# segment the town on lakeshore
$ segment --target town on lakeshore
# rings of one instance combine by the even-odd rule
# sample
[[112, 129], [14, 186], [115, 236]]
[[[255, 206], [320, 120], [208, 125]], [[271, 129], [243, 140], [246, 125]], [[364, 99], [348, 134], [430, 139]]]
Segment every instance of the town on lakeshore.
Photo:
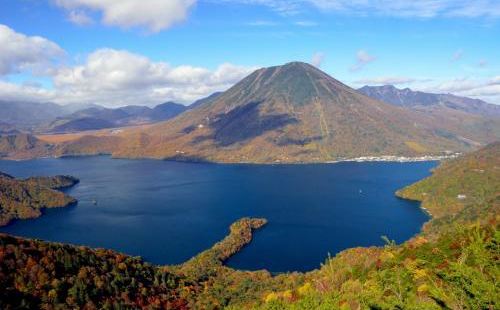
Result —
[[500, 309], [500, 56], [500, 0], [396, 0], [100, 0], [3, 0], [0, 4], [0, 310], [47, 309], [287, 310], [450, 309], [455, 310]]

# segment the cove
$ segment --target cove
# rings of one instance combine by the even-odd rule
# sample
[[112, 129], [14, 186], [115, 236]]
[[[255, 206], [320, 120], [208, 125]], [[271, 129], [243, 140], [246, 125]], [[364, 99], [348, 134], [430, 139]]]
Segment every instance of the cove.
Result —
[[334, 255], [343, 249], [360, 246], [383, 245], [383, 235], [399, 243], [417, 234], [428, 217], [419, 207], [418, 203], [397, 198], [394, 194], [396, 190], [428, 176], [437, 162], [413, 162], [409, 163], [377, 162], [298, 165], [238, 165], [186, 163], [152, 160], [111, 159], [105, 156], [97, 156], [21, 161], [0, 161], [0, 171], [19, 177], [42, 175], [68, 174], [80, 178], [80, 183], [66, 192], [79, 200], [78, 205], [69, 208], [46, 210], [44, 216], [33, 220], [16, 221], [8, 226], [0, 228], [0, 232], [20, 236], [94, 247], [108, 248], [143, 258], [155, 264], [175, 264], [182, 263], [222, 239], [228, 232], [228, 225], [245, 216], [266, 218], [269, 222], [264, 228], [257, 231], [252, 242], [228, 261], [228, 265], [235, 268], [251, 270], [266, 269], [273, 272], [306, 271], [318, 268], [329, 254]]

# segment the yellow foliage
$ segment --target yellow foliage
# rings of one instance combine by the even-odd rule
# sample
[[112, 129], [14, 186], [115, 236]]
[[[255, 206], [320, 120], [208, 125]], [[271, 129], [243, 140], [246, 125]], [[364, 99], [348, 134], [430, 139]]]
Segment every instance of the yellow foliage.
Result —
[[300, 295], [305, 295], [313, 291], [311, 283], [307, 282], [297, 290]]
[[384, 251], [380, 256], [381, 261], [386, 261], [394, 259], [394, 257], [395, 257], [393, 253], [389, 251]]
[[425, 269], [416, 269], [414, 272], [414, 279], [417, 280], [423, 278], [427, 276], [427, 273]]
[[57, 297], [57, 291], [55, 289], [51, 289], [48, 293], [48, 297], [50, 301], [55, 301], [55, 300]]
[[417, 288], [417, 292], [420, 293], [424, 293], [428, 292], [429, 288], [427, 284], [423, 284], [421, 285]]
[[291, 300], [293, 296], [292, 291], [290, 290], [286, 290], [286, 291], [282, 293], [282, 297], [285, 299]]
[[265, 302], [268, 303], [274, 301], [278, 299], [278, 295], [276, 293], [272, 292], [268, 294], [265, 298]]

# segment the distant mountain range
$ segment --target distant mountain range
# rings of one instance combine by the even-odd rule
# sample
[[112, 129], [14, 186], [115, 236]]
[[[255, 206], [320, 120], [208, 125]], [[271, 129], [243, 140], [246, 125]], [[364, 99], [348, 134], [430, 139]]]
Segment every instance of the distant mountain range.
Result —
[[168, 102], [152, 108], [144, 106], [127, 106], [114, 109], [98, 107], [81, 110], [63, 117], [59, 117], [48, 126], [44, 131], [54, 133], [77, 132], [87, 130], [95, 130], [107, 128], [121, 127], [144, 124], [148, 124], [167, 120], [174, 117], [188, 109], [185, 105], [179, 104], [172, 102]]
[[173, 119], [144, 127], [140, 126], [124, 128], [118, 132], [102, 131], [91, 135], [85, 134], [62, 138], [58, 136], [42, 136], [43, 140], [54, 145], [54, 155], [110, 153], [118, 157], [147, 157], [180, 160], [194, 160], [224, 162], [322, 162], [364, 156], [396, 155], [401, 156], [416, 156], [424, 154], [441, 154], [447, 151], [468, 151], [500, 138], [500, 119], [462, 110], [447, 109], [432, 113], [426, 110], [386, 103], [369, 97], [347, 86], [314, 67], [304, 63], [294, 62], [281, 66], [259, 69], [225, 92], [208, 99], [200, 105], [184, 112]]
[[94, 130], [148, 124], [164, 121], [172, 118], [187, 110], [201, 105], [215, 98], [219, 93], [214, 93], [208, 97], [198, 100], [191, 105], [187, 106], [173, 102], [167, 102], [156, 106], [152, 108], [145, 106], [127, 106], [116, 108], [106, 108], [95, 104], [77, 105], [76, 104], [64, 106], [52, 103], [0, 101], [0, 134], [11, 133], [16, 131], [36, 133], [71, 133], [89, 130]]
[[[497, 106], [477, 100], [450, 95], [415, 92], [408, 89], [399, 90], [393, 86], [372, 87], [366, 86], [358, 90], [352, 89], [311, 65], [299, 62], [293, 62], [285, 65], [259, 69], [223, 93], [216, 93], [187, 107], [170, 102], [152, 108], [137, 106], [130, 106], [114, 109], [95, 107], [74, 112], [56, 119], [43, 131], [55, 133], [74, 132], [72, 135], [42, 135], [37, 137], [25, 135], [0, 139], [0, 152], [4, 157], [23, 158], [36, 156], [110, 153], [118, 157], [146, 157], [177, 160], [227, 162], [325, 162], [365, 156], [395, 155], [401, 156], [439, 155], [445, 152], [465, 152], [500, 139], [500, 117]], [[119, 126], [121, 130], [104, 130]], [[79, 133], [89, 129], [101, 131]]]
[[396, 105], [423, 111], [449, 110], [453, 110], [490, 117], [500, 117], [500, 105], [490, 104], [478, 99], [473, 99], [465, 97], [461, 97], [450, 94], [435, 94], [418, 91], [414, 91], [408, 88], [399, 89], [392, 85], [387, 85], [383, 86], [365, 86], [357, 90], [372, 98]]

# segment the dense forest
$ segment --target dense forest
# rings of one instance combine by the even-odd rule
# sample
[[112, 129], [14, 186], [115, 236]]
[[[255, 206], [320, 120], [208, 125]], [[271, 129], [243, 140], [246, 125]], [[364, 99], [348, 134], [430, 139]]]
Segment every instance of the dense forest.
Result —
[[76, 203], [76, 200], [60, 191], [65, 188], [71, 187], [80, 181], [76, 178], [69, 176], [39, 177], [33, 177], [23, 180], [19, 180], [7, 174], [0, 172], [0, 226], [7, 225], [11, 220], [35, 218], [41, 216], [43, 208], [65, 207]]
[[108, 250], [72, 246], [0, 235], [0, 309], [30, 308], [55, 309], [79, 308], [90, 309], [284, 309], [499, 309], [499, 282], [500, 234], [498, 228], [500, 201], [500, 142], [473, 153], [442, 163], [430, 177], [399, 191], [397, 195], [404, 198], [422, 201], [422, 207], [433, 215], [420, 234], [399, 246], [387, 238], [385, 247], [353, 248], [326, 259], [321, 268], [310, 272], [273, 275], [266, 271], [251, 272], [235, 270], [223, 265], [225, 260], [252, 240], [252, 231], [266, 225], [266, 220], [245, 218], [233, 224], [227, 237], [208, 250], [179, 266], [154, 266], [137, 257], [132, 257]]

